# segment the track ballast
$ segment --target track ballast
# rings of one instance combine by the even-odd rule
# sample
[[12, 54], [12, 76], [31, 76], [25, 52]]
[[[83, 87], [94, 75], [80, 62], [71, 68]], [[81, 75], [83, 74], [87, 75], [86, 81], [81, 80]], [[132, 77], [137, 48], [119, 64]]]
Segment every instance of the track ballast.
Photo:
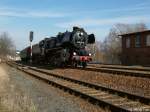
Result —
[[12, 64], [10, 63], [8, 64], [14, 67], [15, 66], [20, 70], [43, 81], [54, 86], [69, 92], [69, 93], [74, 94], [77, 96], [79, 95], [80, 96], [85, 99], [87, 99], [92, 103], [97, 104], [102, 107], [109, 107], [110, 110], [115, 112], [119, 111], [124, 112], [136, 112], [134, 111], [141, 112], [149, 112], [150, 110], [150, 98], [143, 97], [120, 91], [113, 89], [108, 88], [98, 85], [97, 85], [82, 81], [73, 79], [55, 74], [49, 73], [43, 70], [38, 69], [34, 67], [24, 66], [24, 65]]

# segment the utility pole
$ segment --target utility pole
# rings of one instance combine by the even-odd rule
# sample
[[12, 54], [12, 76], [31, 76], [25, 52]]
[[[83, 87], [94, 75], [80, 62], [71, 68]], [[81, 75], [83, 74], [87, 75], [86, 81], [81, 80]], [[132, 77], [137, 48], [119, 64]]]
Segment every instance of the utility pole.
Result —
[[29, 37], [30, 43], [30, 62], [32, 65], [32, 47], [33, 35], [33, 31], [30, 31]]

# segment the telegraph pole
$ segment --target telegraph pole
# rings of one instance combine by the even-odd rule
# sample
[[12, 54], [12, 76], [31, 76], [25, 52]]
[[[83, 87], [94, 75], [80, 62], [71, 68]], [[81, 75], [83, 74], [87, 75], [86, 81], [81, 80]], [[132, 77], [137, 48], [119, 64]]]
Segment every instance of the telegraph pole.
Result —
[[30, 45], [30, 62], [32, 65], [32, 47], [33, 35], [33, 31], [30, 31], [29, 37]]

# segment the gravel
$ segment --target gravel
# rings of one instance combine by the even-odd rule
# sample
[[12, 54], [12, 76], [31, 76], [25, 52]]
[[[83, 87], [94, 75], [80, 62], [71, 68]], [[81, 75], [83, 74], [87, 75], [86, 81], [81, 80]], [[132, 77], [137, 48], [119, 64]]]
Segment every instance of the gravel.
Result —
[[60, 69], [46, 70], [46, 71], [59, 74], [60, 75], [73, 78], [80, 80], [81, 80], [89, 82], [98, 84], [115, 89], [132, 93], [143, 96], [150, 97], [150, 79], [146, 78], [134, 77], [130, 76], [116, 75], [105, 73], [89, 71], [74, 69], [67, 68], [65, 69]]
[[[13, 68], [3, 65], [3, 70], [4, 68], [6, 72], [7, 70], [7, 73], [10, 79], [9, 83], [14, 85], [13, 86], [15, 93], [19, 93], [23, 96], [27, 96], [24, 98], [28, 99], [34, 109], [35, 112], [101, 112], [105, 111], [103, 110], [98, 106], [93, 105], [89, 103], [88, 102], [69, 94], [70, 93], [66, 93], [61, 90], [58, 89], [44, 83], [38, 80]], [[104, 110], [107, 111], [107, 109]], [[24, 102], [27, 103], [29, 102]], [[24, 106], [26, 105], [21, 105]], [[18, 95], [17, 97], [19, 97]]]

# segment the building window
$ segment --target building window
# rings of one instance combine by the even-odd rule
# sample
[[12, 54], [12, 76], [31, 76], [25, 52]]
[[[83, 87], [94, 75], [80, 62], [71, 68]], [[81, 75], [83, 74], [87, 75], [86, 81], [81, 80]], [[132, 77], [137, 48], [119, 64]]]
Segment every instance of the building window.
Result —
[[150, 35], [147, 35], [146, 40], [146, 46], [150, 46]]
[[130, 48], [130, 38], [128, 38], [130, 37], [126, 38], [126, 48]]
[[137, 35], [135, 39], [135, 47], [140, 47], [141, 45], [141, 40], [140, 35]]

